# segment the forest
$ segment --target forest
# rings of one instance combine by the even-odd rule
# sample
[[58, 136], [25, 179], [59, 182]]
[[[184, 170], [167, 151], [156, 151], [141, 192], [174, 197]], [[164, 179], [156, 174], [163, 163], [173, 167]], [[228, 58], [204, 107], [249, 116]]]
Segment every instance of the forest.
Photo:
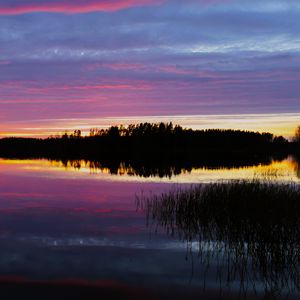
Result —
[[4, 138], [0, 140], [0, 157], [37, 157], [65, 159], [118, 159], [122, 160], [131, 159], [140, 159], [147, 160], [168, 158], [177, 160], [186, 159], [196, 159], [200, 157], [215, 157], [228, 160], [239, 157], [251, 157], [267, 155], [284, 155], [298, 152], [300, 138], [299, 127], [293, 141], [289, 141], [281, 136], [275, 136], [270, 133], [261, 133], [248, 131], [215, 129], [201, 130], [186, 129], [171, 123], [141, 123], [136, 125], [122, 126], [112, 126], [107, 129], [91, 129], [89, 135], [83, 136], [79, 129], [71, 133], [66, 132], [62, 135], [43, 139], [33, 138]]

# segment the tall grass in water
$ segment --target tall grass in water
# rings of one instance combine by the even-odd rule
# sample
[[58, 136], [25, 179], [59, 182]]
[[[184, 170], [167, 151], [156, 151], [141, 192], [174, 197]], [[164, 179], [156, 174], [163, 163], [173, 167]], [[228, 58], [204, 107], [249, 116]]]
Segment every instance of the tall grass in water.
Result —
[[[224, 182], [193, 186], [188, 189], [177, 189], [159, 196], [155, 195], [148, 198], [139, 199], [139, 204], [146, 212], [148, 221], [164, 228], [168, 233], [179, 236], [189, 243], [195, 241], [199, 241], [199, 255], [208, 270], [210, 263], [218, 264], [219, 278], [226, 281], [226, 285], [238, 280], [241, 290], [245, 293], [250, 285], [255, 290], [257, 284], [263, 285], [266, 293], [275, 296], [287, 291], [300, 292], [300, 277], [299, 273], [300, 253], [300, 186], [295, 184], [281, 184], [264, 181], [252, 180], [254, 181], [240, 181]], [[209, 252], [207, 245], [210, 244]]]

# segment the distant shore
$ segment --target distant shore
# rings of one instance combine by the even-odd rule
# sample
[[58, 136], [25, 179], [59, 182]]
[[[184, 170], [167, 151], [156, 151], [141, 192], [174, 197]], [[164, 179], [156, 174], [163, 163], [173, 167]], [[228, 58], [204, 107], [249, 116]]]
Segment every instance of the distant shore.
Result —
[[190, 161], [209, 160], [213, 158], [222, 161], [249, 160], [270, 156], [281, 157], [290, 154], [300, 153], [299, 143], [290, 142], [281, 136], [275, 136], [270, 133], [264, 133], [236, 130], [223, 130], [219, 129], [201, 130], [184, 129], [178, 125], [174, 126], [170, 123], [153, 124], [149, 123], [142, 123], [137, 125], [121, 126], [113, 126], [106, 130], [90, 129], [90, 136], [82, 136], [80, 130], [75, 130], [72, 134], [66, 133], [60, 136], [50, 137], [45, 139], [29, 138], [19, 138], [13, 137], [0, 139], [0, 157], [29, 158], [72, 159], [91, 159], [144, 160], [149, 161], [153, 160]]

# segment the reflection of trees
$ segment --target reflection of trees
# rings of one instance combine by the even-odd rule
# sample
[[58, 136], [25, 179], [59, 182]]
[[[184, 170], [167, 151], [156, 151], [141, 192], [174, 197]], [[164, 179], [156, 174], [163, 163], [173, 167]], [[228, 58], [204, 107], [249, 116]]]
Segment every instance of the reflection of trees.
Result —
[[89, 168], [92, 173], [97, 173], [97, 171], [106, 171], [114, 175], [124, 175], [146, 177], [150, 177], [154, 176], [163, 178], [164, 177], [170, 177], [178, 175], [184, 172], [191, 172], [193, 166], [185, 165], [177, 165], [162, 163], [161, 165], [160, 163], [152, 165], [150, 164], [145, 164], [137, 162], [124, 162], [112, 161], [106, 162], [79, 160], [67, 160], [63, 161], [60, 161], [65, 168], [73, 168], [79, 170], [83, 167]]
[[294, 156], [293, 162], [295, 171], [296, 173], [298, 178], [300, 179], [300, 157], [298, 156]]
[[213, 265], [217, 264], [218, 274], [220, 280], [228, 285], [238, 281], [243, 292], [252, 289], [260, 288], [262, 284], [266, 294], [277, 295], [285, 292], [300, 291], [300, 281], [299, 268], [300, 258], [299, 254], [300, 248], [300, 190], [298, 185], [278, 185], [256, 181], [250, 182], [240, 181], [242, 182], [218, 183], [193, 187], [189, 190], [179, 190], [146, 199], [139, 199], [138, 205], [146, 211], [148, 221], [164, 228], [168, 233], [177, 235], [189, 243], [199, 241], [199, 253], [201, 260], [207, 270]]
[[[115, 160], [104, 160], [100, 161], [96, 160], [57, 160], [66, 168], [70, 167], [78, 170], [84, 167], [89, 168], [92, 173], [96, 173], [98, 171], [105, 171], [113, 174], [146, 177], [161, 177], [159, 178], [167, 177], [171, 178], [182, 173], [190, 172], [194, 169], [199, 169], [203, 168], [208, 169], [227, 169], [271, 164], [272, 158], [268, 156], [244, 157], [227, 158], [211, 157], [200, 157], [196, 159], [178, 160], [154, 159], [156, 160], [127, 160], [123, 161]], [[283, 160], [286, 157], [282, 157]]]

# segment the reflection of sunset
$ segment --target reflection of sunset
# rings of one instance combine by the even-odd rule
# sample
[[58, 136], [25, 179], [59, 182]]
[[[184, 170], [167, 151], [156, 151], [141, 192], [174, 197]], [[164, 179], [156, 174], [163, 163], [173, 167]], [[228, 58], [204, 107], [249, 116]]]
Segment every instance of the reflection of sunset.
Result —
[[[300, 160], [297, 129], [300, 124], [300, 0], [186, 0], [0, 0], [0, 287], [5, 299], [157, 299], [189, 300], [200, 299], [279, 299], [300, 299], [299, 270]], [[161, 213], [163, 223], [170, 214], [170, 228], [165, 228], [151, 219], [143, 200], [153, 196], [159, 200], [161, 195], [171, 195]], [[297, 276], [297, 289], [292, 290], [293, 276], [285, 276], [286, 272]], [[181, 202], [176, 201], [177, 190], [188, 196]], [[194, 232], [197, 239], [189, 239], [189, 246], [185, 242], [185, 236], [193, 237]], [[202, 201], [207, 190], [211, 191], [210, 196]], [[229, 270], [231, 274], [222, 276], [222, 270]], [[271, 285], [275, 278], [281, 285]], [[202, 223], [207, 231], [198, 230]]]
[[282, 161], [273, 161], [268, 165], [263, 165], [229, 168], [195, 168], [188, 170], [182, 167], [178, 173], [172, 175], [166, 174], [165, 177], [159, 177], [154, 175], [142, 177], [133, 166], [121, 163], [111, 168], [103, 165], [99, 162], [80, 160], [63, 162], [59, 161], [37, 160], [8, 160], [0, 159], [0, 170], [3, 172], [11, 172], [27, 174], [35, 174], [42, 176], [60, 178], [74, 178], [116, 181], [123, 181], [181, 183], [187, 183], [208, 182], [220, 180], [227, 180], [250, 179], [256, 178], [261, 179], [267, 179], [279, 181], [299, 180], [299, 165], [295, 159], [291, 157]]
[[298, 178], [300, 179], [300, 165], [299, 161], [294, 161], [294, 164], [293, 164], [295, 172], [296, 172]]

